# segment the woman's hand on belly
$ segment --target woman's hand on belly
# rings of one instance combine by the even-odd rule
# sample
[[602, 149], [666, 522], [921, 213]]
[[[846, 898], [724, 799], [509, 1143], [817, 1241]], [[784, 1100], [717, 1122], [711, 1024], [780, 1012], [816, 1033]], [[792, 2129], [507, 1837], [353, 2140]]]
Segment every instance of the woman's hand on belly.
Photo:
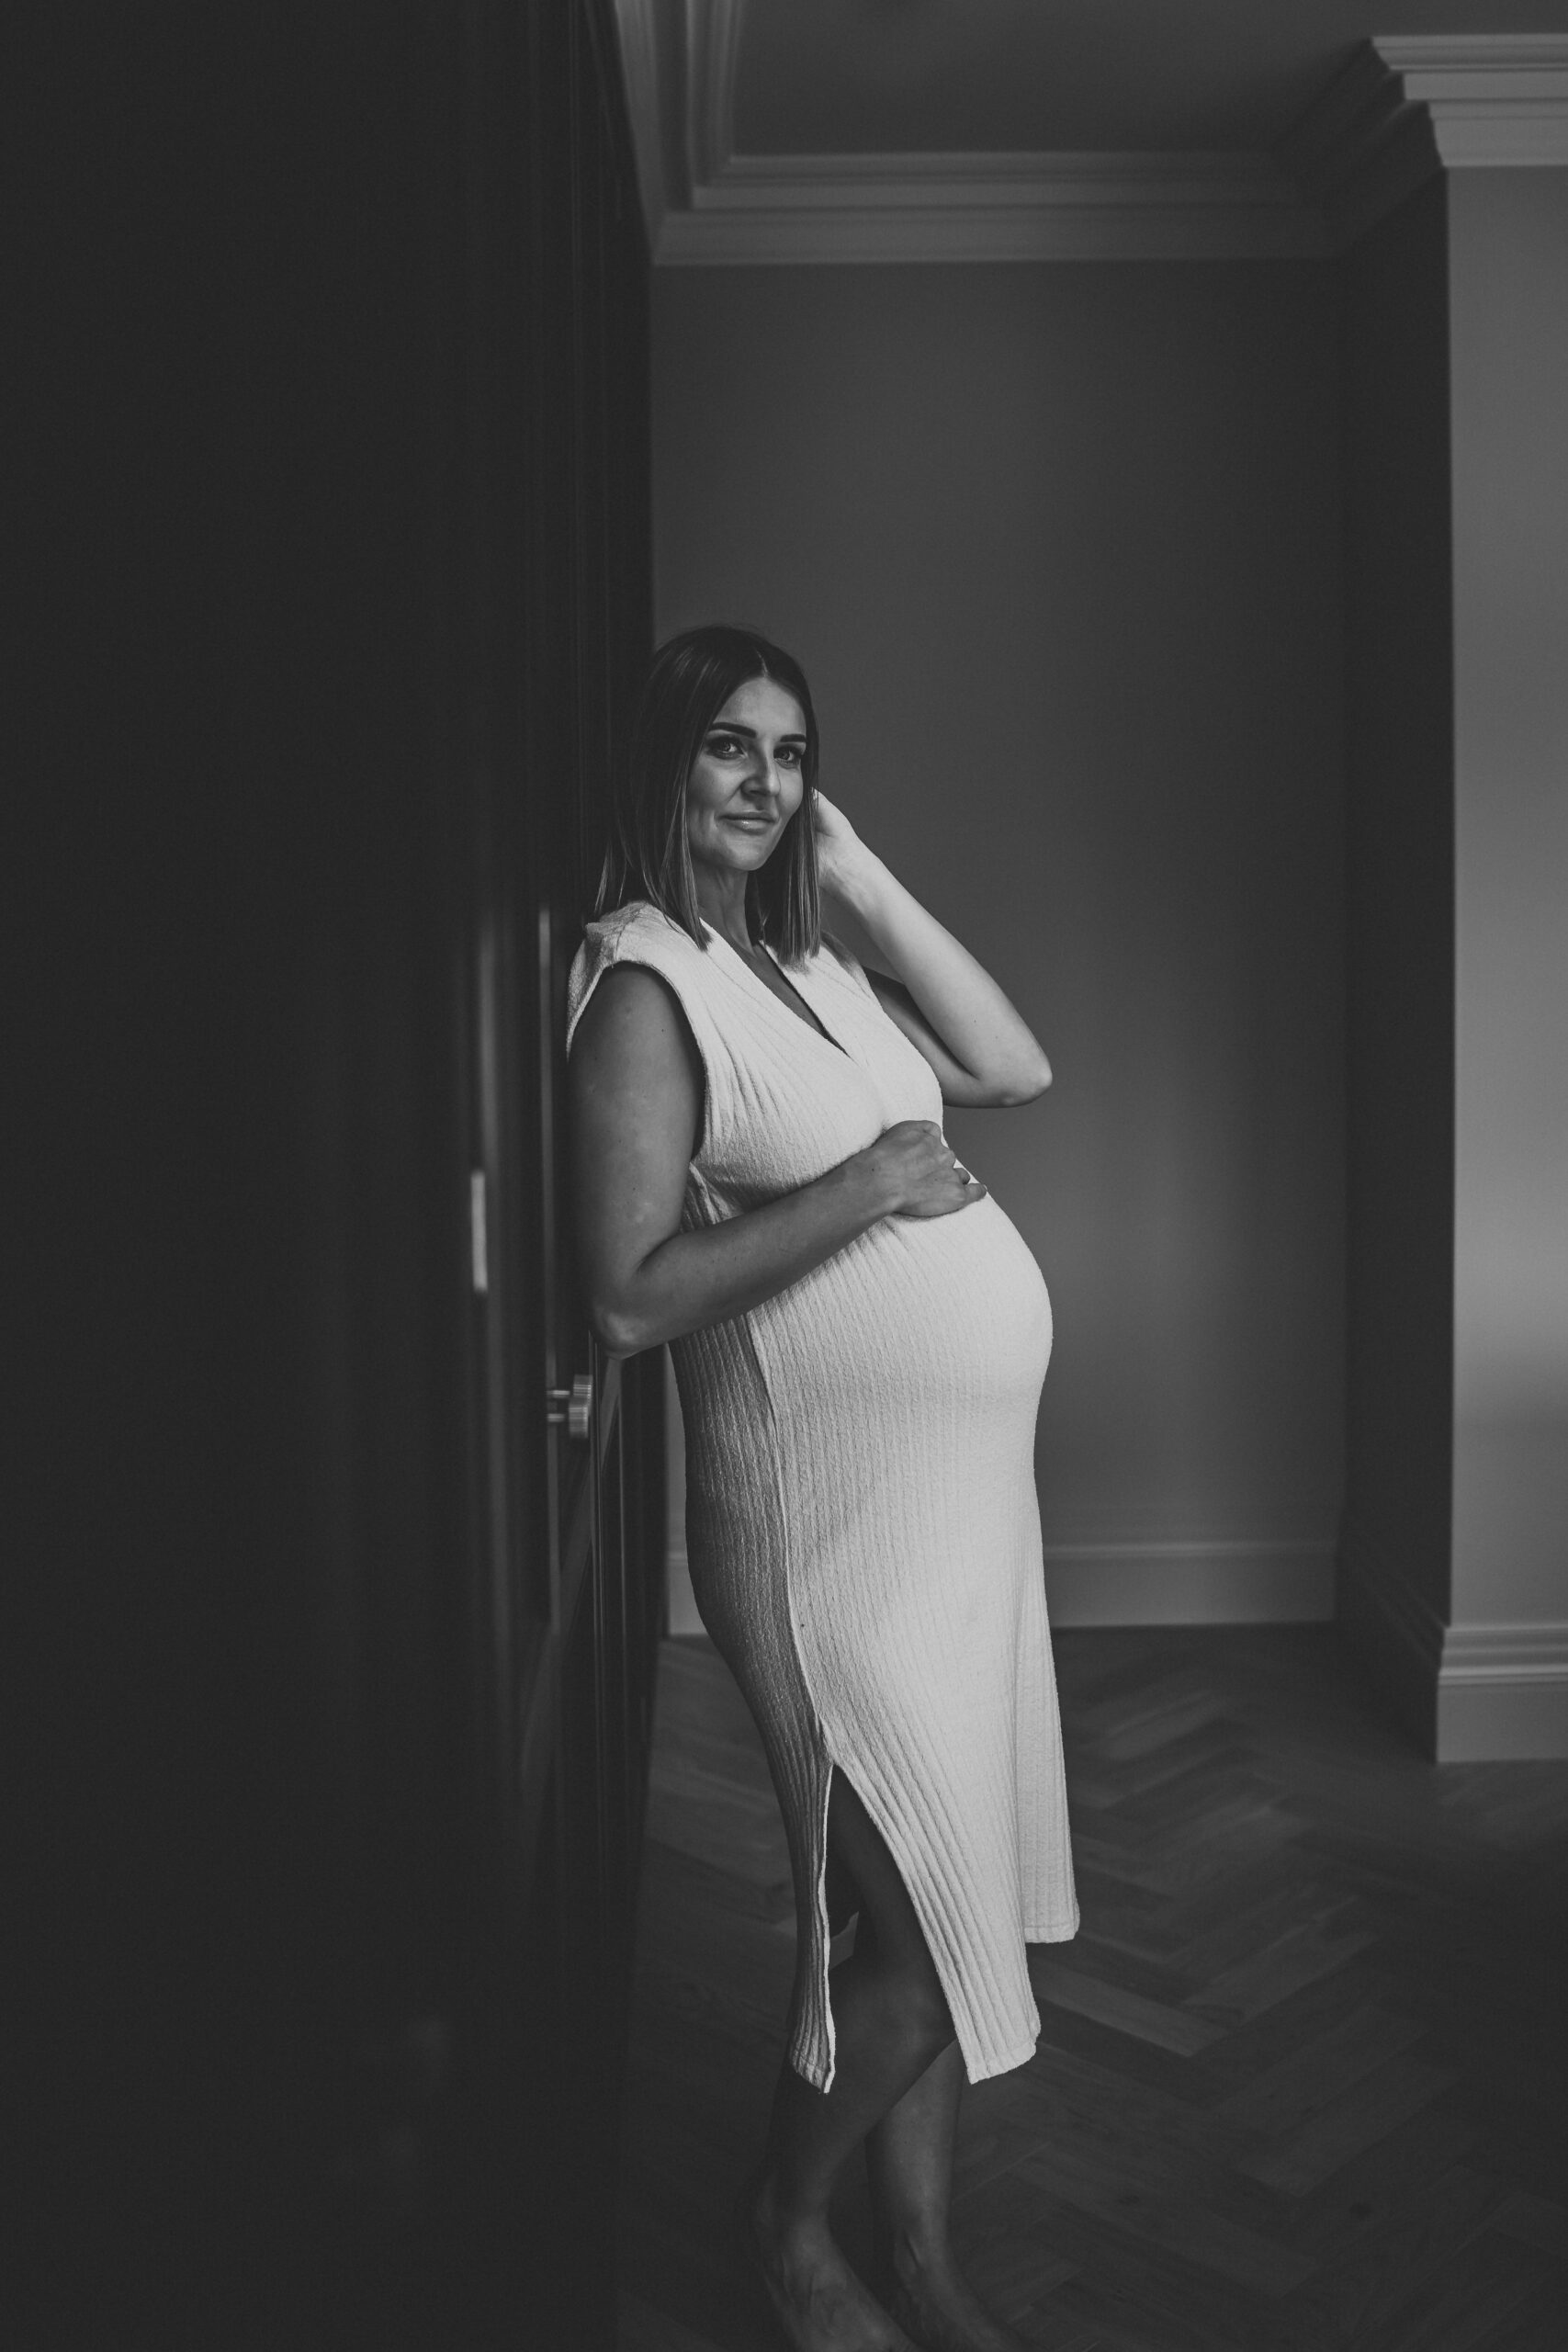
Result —
[[818, 1178], [763, 1205], [694, 1232], [681, 1229], [687, 1178], [702, 1109], [701, 1064], [674, 995], [654, 973], [634, 967], [606, 974], [581, 1017], [570, 1057], [577, 1223], [584, 1289], [595, 1335], [610, 1354], [625, 1356], [745, 1313], [779, 1295], [888, 1216], [940, 1218], [986, 1197], [985, 1188], [962, 1170], [932, 1122], [903, 1121]]
[[919, 1218], [943, 1217], [987, 1198], [987, 1188], [959, 1162], [934, 1122], [908, 1119], [894, 1125], [860, 1156], [889, 1189], [889, 1214]]

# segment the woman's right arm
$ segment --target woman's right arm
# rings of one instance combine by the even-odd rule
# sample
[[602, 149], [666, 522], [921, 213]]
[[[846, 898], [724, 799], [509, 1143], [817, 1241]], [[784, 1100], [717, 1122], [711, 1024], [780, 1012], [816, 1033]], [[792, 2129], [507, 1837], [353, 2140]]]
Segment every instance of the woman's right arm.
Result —
[[682, 1207], [702, 1108], [702, 1069], [694, 1041], [671, 990], [647, 967], [626, 966], [605, 974], [578, 1023], [570, 1066], [579, 1249], [591, 1322], [599, 1341], [612, 1355], [626, 1356], [744, 1312], [785, 1289], [888, 1215], [931, 1216], [949, 1214], [985, 1197], [985, 1186], [956, 1174], [954, 1159], [933, 1124], [903, 1122], [809, 1184], [709, 1229], [681, 1232]]

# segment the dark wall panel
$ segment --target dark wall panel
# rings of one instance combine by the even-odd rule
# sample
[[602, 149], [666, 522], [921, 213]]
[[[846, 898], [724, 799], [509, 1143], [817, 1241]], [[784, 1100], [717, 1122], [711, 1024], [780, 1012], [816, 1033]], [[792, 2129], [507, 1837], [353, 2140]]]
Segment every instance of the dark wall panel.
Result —
[[[42, 1958], [24, 2129], [39, 2212], [33, 2310], [12, 2341], [240, 2347], [515, 2344], [528, 2310], [530, 2187], [562, 2176], [558, 2149], [508, 2076], [495, 2140], [465, 2036], [487, 1971], [517, 2013], [559, 1982], [556, 1901], [577, 1864], [558, 1844], [545, 1896], [527, 1883], [498, 1964], [491, 1894], [501, 1874], [478, 1685], [506, 1669], [479, 1615], [468, 1204], [475, 1117], [474, 954], [487, 908], [510, 922], [514, 1029], [536, 1005], [538, 904], [575, 922], [596, 851], [620, 706], [649, 644], [644, 257], [608, 9], [583, 0], [398, 0], [389, 7], [62, 11], [34, 30], [16, 161], [23, 178], [24, 419], [38, 499], [23, 550], [39, 724], [22, 773], [38, 878], [15, 936], [30, 980], [17, 1100], [39, 1307], [29, 1315], [28, 1575], [43, 1599], [28, 1692], [13, 1717], [36, 1821], [18, 1898]], [[650, 1630], [643, 1594], [609, 1664], [586, 1653], [594, 1707], [630, 1710], [618, 1770], [624, 1880], [632, 1867]], [[522, 1165], [541, 1119], [521, 1057], [506, 1067], [514, 1244], [531, 1231]], [[510, 1328], [519, 1406], [544, 1447], [537, 1282]], [[627, 1560], [658, 1566], [661, 1500], [629, 1437]], [[588, 2192], [573, 2176], [547, 2214], [563, 2269]], [[525, 1484], [513, 1568], [531, 1574]]]
[[1430, 1738], [1433, 1691], [1409, 1674], [1407, 1645], [1387, 1645], [1361, 1596], [1368, 1582], [1405, 1603], [1416, 1638], [1448, 1621], [1452, 1440], [1454, 877], [1452, 580], [1447, 192], [1435, 179], [1361, 242], [1343, 263], [1349, 841], [1349, 1216], [1348, 1442], [1344, 1604], [1359, 1638], [1377, 1645], [1386, 1678], [1418, 1737]]

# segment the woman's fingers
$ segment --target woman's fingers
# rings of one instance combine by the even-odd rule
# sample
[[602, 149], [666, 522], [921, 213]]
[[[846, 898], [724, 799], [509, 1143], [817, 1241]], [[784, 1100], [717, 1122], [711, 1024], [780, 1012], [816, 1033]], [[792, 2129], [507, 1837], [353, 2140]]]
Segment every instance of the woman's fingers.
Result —
[[[973, 1204], [986, 1196], [986, 1189], [939, 1135], [940, 1147], [938, 1170], [942, 1192], [937, 1206], [941, 1214]], [[958, 1189], [955, 1198], [952, 1187], [955, 1183]]]
[[972, 1204], [986, 1196], [986, 1187], [954, 1154], [951, 1158], [951, 1170], [963, 1189], [960, 1205]]
[[917, 1216], [936, 1216], [950, 1214], [987, 1197], [986, 1189], [959, 1159], [933, 1121], [907, 1121], [889, 1128], [873, 1150], [904, 1171], [902, 1202], [895, 1213]]

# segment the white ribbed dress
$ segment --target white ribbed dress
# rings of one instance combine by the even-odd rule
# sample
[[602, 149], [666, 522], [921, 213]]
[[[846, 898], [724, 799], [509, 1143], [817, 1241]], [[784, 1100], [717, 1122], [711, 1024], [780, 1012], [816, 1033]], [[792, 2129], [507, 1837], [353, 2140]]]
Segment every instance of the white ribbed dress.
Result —
[[[1039, 2030], [1023, 1947], [1072, 1937], [1077, 1926], [1032, 1464], [1034, 1423], [1053, 1334], [1047, 1292], [1032, 1254], [990, 1198], [937, 1220], [889, 1217], [763, 1306], [672, 1344], [686, 1433], [688, 1548], [698, 1609], [754, 1713], [768, 1755], [792, 1853], [800, 1939], [811, 1961], [788, 2054], [806, 2080], [827, 2089], [835, 2068], [823, 1872], [830, 1772], [845, 1772], [897, 1860], [941, 1976], [970, 2080], [1003, 2073], [1031, 2056]], [[686, 1185], [683, 1228], [706, 1228], [806, 1184], [905, 1119], [942, 1120], [936, 1076], [883, 1010], [858, 964], [828, 949], [787, 977], [829, 1033], [821, 1036], [779, 1000], [715, 932], [704, 950], [657, 910], [639, 901], [592, 924], [570, 977], [568, 1039], [604, 971], [625, 962], [651, 967], [676, 991], [706, 1073], [704, 1130]]]

